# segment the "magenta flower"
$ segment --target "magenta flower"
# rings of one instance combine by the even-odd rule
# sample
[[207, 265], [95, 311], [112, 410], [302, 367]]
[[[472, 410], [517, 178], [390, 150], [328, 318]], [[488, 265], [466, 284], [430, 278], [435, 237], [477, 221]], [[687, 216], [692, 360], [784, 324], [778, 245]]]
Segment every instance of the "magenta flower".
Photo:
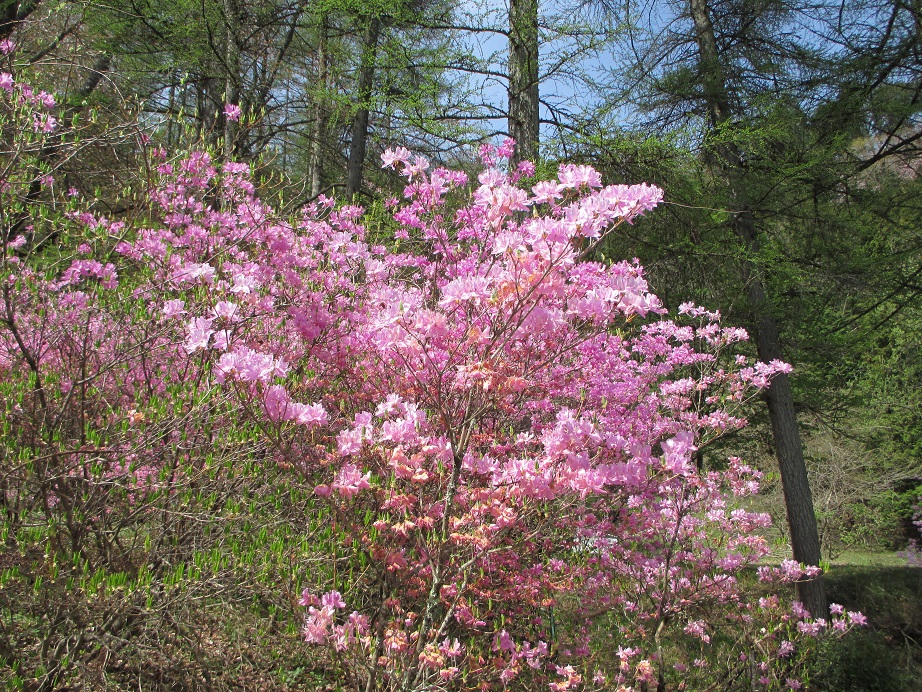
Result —
[[230, 121], [237, 122], [241, 116], [242, 112], [241, 108], [235, 104], [227, 103], [224, 108], [224, 114], [226, 118]]
[[40, 104], [49, 109], [54, 108], [56, 104], [54, 97], [50, 94], [44, 91], [40, 91], [33, 99], [36, 104]]
[[33, 129], [35, 132], [52, 133], [57, 126], [57, 119], [53, 116], [45, 114], [41, 115], [35, 113], [33, 116]]

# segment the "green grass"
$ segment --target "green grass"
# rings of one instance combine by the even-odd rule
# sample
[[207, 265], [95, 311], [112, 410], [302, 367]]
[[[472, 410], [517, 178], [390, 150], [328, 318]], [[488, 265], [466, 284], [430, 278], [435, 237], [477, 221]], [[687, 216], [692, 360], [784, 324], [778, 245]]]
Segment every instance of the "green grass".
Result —
[[895, 552], [846, 551], [836, 557], [831, 563], [832, 567], [852, 567], [885, 568], [889, 567], [898, 568], [906, 567], [906, 559], [900, 556]]

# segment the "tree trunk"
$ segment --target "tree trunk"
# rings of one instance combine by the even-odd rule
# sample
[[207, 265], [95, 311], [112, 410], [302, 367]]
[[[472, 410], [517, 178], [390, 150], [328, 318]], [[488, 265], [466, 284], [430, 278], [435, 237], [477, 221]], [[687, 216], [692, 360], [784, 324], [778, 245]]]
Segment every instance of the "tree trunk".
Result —
[[372, 93], [378, 39], [380, 31], [380, 20], [372, 17], [368, 25], [363, 43], [358, 85], [358, 108], [353, 119], [351, 143], [347, 171], [346, 199], [351, 198], [360, 190], [367, 144], [369, 121], [369, 109]]
[[[807, 565], [819, 566], [821, 555], [817, 525], [790, 382], [786, 374], [774, 376], [766, 397], [771, 422], [774, 446], [779, 465], [794, 558]], [[689, 0], [689, 8], [694, 25], [699, 54], [699, 69], [712, 127], [720, 127], [728, 122], [730, 114], [728, 89], [721, 64], [707, 0]], [[759, 358], [764, 361], [783, 360], [779, 330], [757, 266], [748, 259], [743, 266], [750, 312], [755, 326], [755, 339]], [[733, 228], [749, 255], [754, 256], [759, 250], [758, 233], [742, 179], [745, 161], [733, 143], [722, 143], [716, 149], [719, 161], [726, 171], [728, 184], [735, 209]], [[819, 578], [797, 584], [798, 597], [814, 617], [825, 617], [827, 608], [823, 579]]]
[[[238, 86], [240, 79], [240, 50], [237, 41], [240, 34], [239, 25], [240, 12], [236, 0], [224, 0], [224, 10], [226, 26], [225, 65], [225, 87], [224, 94], [225, 104], [231, 104], [238, 105], [240, 92]], [[237, 123], [224, 114], [224, 156], [226, 160], [230, 160], [234, 157], [236, 150]]]
[[166, 142], [167, 150], [172, 151], [173, 147], [173, 132], [175, 117], [174, 113], [176, 97], [176, 75], [172, 71], [170, 74], [171, 85], [170, 86], [167, 110], [166, 129]]
[[509, 23], [509, 48], [508, 127], [510, 136], [516, 141], [517, 145], [513, 163], [523, 160], [533, 160], [537, 157], [539, 137], [539, 68], [538, 19], [538, 0], [510, 0]]
[[318, 92], [315, 96], [314, 111], [312, 127], [310, 161], [309, 165], [311, 185], [311, 197], [315, 198], [320, 194], [322, 183], [322, 145], [327, 123], [327, 113], [325, 101], [330, 77], [328, 50], [328, 35], [329, 27], [327, 14], [323, 14], [320, 18], [319, 32], [316, 61], [317, 65], [316, 82]]
[[17, 0], [0, 0], [0, 40], [7, 39], [19, 25], [29, 17], [37, 7], [39, 0], [26, 0], [22, 3]]

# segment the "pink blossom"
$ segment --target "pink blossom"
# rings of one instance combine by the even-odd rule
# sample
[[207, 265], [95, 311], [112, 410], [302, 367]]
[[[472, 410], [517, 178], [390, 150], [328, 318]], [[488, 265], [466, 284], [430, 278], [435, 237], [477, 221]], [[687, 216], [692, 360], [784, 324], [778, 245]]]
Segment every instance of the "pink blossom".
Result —
[[223, 354], [219, 359], [215, 368], [217, 382], [224, 382], [227, 378], [236, 379], [245, 382], [267, 382], [274, 377], [284, 377], [288, 371], [288, 365], [284, 358], [276, 358], [270, 354], [261, 353], [245, 347], [239, 347], [232, 352]]
[[266, 391], [264, 402], [265, 409], [267, 417], [272, 421], [277, 422], [289, 420], [289, 407], [291, 402], [290, 397], [286, 389], [280, 385], [272, 385]]
[[350, 463], [343, 466], [340, 471], [335, 482], [332, 484], [332, 488], [337, 491], [345, 498], [350, 498], [362, 490], [370, 487], [370, 472], [367, 472], [363, 475], [356, 465]]
[[553, 201], [562, 197], [559, 185], [551, 181], [541, 181], [532, 187], [533, 196], [532, 200], [535, 204], [552, 203]]
[[506, 137], [496, 151], [496, 156], [500, 158], [510, 159], [514, 154], [516, 142], [513, 138]]
[[850, 622], [855, 625], [860, 626], [868, 626], [868, 621], [866, 616], [859, 612], [852, 611], [848, 611], [847, 615]]
[[311, 426], [322, 425], [328, 422], [328, 414], [321, 403], [310, 404], [296, 403], [294, 402], [289, 405], [289, 416], [291, 420], [300, 425]]
[[464, 654], [465, 648], [456, 637], [451, 643], [447, 638], [440, 644], [440, 649], [444, 655], [450, 658], [456, 658]]
[[439, 303], [440, 307], [448, 307], [455, 303], [471, 300], [477, 302], [487, 300], [491, 294], [491, 280], [486, 277], [463, 277], [451, 281], [442, 288], [442, 297]]
[[56, 104], [55, 98], [50, 94], [44, 91], [40, 91], [34, 98], [36, 102], [49, 109], [54, 108]]
[[[53, 116], [46, 114], [33, 114], [33, 129], [35, 132], [50, 133], [56, 129], [57, 125], [57, 119]], [[4, 86], [1, 83], [0, 86]]]
[[207, 349], [211, 336], [215, 332], [211, 329], [212, 319], [208, 318], [194, 318], [187, 324], [188, 336], [184, 346], [186, 350], [190, 354], [201, 349]]
[[227, 103], [224, 107], [224, 114], [227, 120], [235, 122], [239, 120], [241, 116], [242, 112], [241, 108], [235, 104]]
[[598, 188], [602, 186], [601, 175], [594, 169], [589, 166], [570, 164], [561, 164], [558, 174], [561, 189], [571, 189], [586, 186], [592, 188]]
[[394, 149], [387, 149], [381, 156], [383, 168], [387, 168], [394, 169], [398, 163], [405, 165], [409, 165], [410, 153], [405, 147], [398, 147]]
[[310, 606], [320, 606], [320, 600], [316, 596], [312, 594], [308, 588], [305, 588], [302, 592], [301, 598], [299, 599], [298, 604], [305, 607]]
[[696, 620], [688, 623], [684, 629], [686, 633], [696, 637], [706, 643], [710, 643], [710, 637], [706, 632], [706, 624], [701, 620]]
[[503, 651], [515, 651], [515, 644], [507, 631], [504, 629], [497, 633], [494, 639], [494, 648]]
[[185, 301], [178, 299], [165, 301], [162, 307], [162, 316], [167, 319], [186, 313], [185, 306]]
[[212, 313], [215, 319], [221, 318], [233, 322], [239, 321], [239, 306], [235, 303], [227, 301], [219, 301], [213, 308]]
[[530, 177], [534, 176], [536, 172], [536, 168], [534, 163], [530, 161], [524, 160], [519, 162], [516, 169], [518, 173], [522, 176], [526, 177]]
[[340, 592], [333, 590], [322, 595], [320, 601], [322, 606], [337, 609], [342, 609], [346, 607], [346, 604]]

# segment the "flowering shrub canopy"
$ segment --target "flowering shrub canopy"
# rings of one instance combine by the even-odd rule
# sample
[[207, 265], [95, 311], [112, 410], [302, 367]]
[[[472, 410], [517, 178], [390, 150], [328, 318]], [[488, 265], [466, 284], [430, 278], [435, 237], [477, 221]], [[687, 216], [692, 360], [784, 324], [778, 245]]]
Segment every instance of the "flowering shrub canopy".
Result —
[[[523, 183], [535, 170], [527, 161], [511, 173], [501, 170], [512, 144], [482, 150], [485, 166], [472, 192], [465, 173], [438, 168], [400, 148], [384, 153], [384, 165], [408, 178], [403, 200], [389, 200], [390, 218], [373, 235], [359, 223], [364, 210], [321, 197], [294, 220], [284, 219], [256, 197], [246, 164], [216, 163], [203, 151], [172, 162], [158, 149], [149, 217], [134, 229], [70, 205], [67, 219], [91, 239], [61, 266], [42, 272], [20, 258], [26, 236], [5, 239], [3, 261], [6, 326], [0, 334], [0, 372], [29, 371], [38, 419], [62, 426], [72, 396], [95, 398], [95, 425], [126, 423], [118, 442], [97, 450], [94, 465], [67, 461], [45, 485], [45, 510], [74, 501], [75, 483], [105, 502], [103, 488], [123, 487], [135, 506], [183, 473], [165, 460], [164, 445], [171, 442], [144, 412], [170, 400], [220, 401], [208, 423], [214, 431], [250, 425], [271, 450], [262, 461], [291, 471], [291, 482], [307, 484], [332, 530], [330, 568], [316, 572], [301, 597], [306, 643], [327, 648], [337, 667], [364, 689], [419, 689], [521, 684], [528, 689], [648, 685], [710, 671], [721, 660], [717, 633], [731, 622], [741, 658], [732, 664], [763, 685], [796, 687], [795, 643], [859, 622], [861, 615], [832, 611], [832, 625], [772, 596], [750, 601], [739, 583], [741, 573], [768, 553], [761, 533], [769, 518], [747, 510], [741, 499], [756, 492], [759, 474], [734, 457], [718, 469], [702, 469], [698, 450], [721, 434], [741, 427], [744, 402], [788, 365], [755, 363], [734, 351], [746, 332], [721, 325], [719, 315], [688, 303], [670, 320], [636, 261], [607, 264], [588, 260], [601, 238], [657, 206], [663, 193], [647, 184], [602, 186], [599, 174], [587, 166], [562, 165], [556, 180]], [[41, 136], [55, 126], [48, 103], [2, 75], [6, 95], [37, 109], [32, 130]], [[760, 578], [774, 582], [811, 577], [799, 565], [786, 563], [778, 570], [760, 569]], [[677, 652], [664, 646], [664, 636], [697, 642]], [[605, 619], [614, 649], [597, 626]]]

